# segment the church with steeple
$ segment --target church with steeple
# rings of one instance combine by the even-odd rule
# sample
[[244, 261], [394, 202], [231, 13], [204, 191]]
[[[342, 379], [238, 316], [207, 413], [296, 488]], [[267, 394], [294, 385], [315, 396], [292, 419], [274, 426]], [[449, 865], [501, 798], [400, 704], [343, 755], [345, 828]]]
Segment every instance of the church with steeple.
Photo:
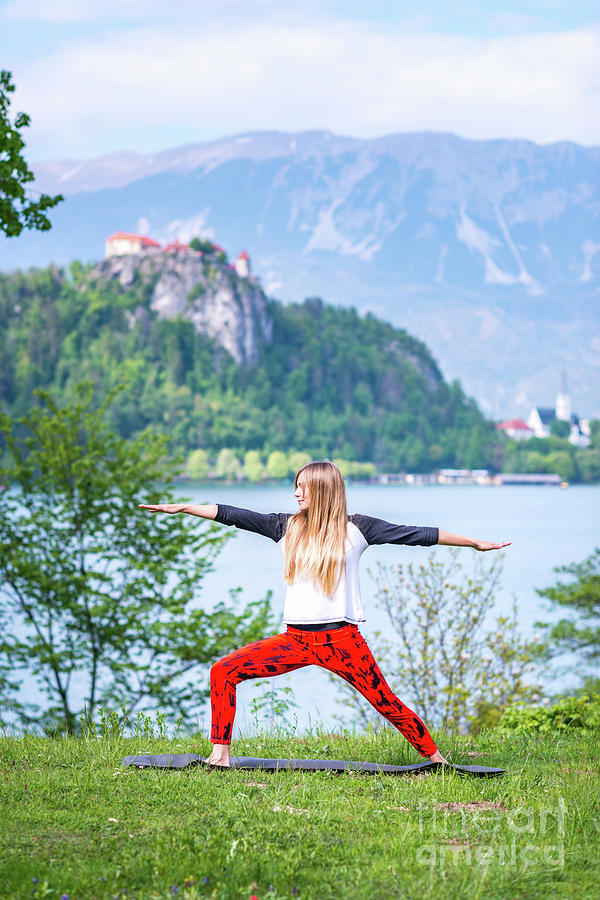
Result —
[[562, 372], [561, 387], [556, 397], [554, 408], [538, 407], [533, 407], [528, 416], [527, 425], [532, 429], [534, 437], [549, 437], [551, 433], [551, 423], [556, 420], [568, 423], [570, 429], [567, 436], [570, 443], [579, 447], [587, 447], [591, 441], [589, 419], [581, 419], [572, 412], [571, 400], [567, 387], [566, 373]]

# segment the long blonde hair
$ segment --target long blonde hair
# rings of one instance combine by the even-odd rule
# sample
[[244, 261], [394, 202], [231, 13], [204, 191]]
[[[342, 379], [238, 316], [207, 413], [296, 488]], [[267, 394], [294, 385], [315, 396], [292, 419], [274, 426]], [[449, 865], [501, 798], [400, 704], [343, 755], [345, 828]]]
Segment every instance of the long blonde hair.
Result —
[[313, 582], [320, 584], [326, 596], [331, 596], [337, 587], [345, 564], [345, 543], [347, 531], [347, 512], [344, 480], [338, 467], [328, 460], [308, 463], [296, 474], [295, 487], [301, 475], [306, 481], [310, 496], [309, 506], [290, 517], [286, 531], [284, 576], [286, 583], [292, 584], [300, 577], [312, 576]]

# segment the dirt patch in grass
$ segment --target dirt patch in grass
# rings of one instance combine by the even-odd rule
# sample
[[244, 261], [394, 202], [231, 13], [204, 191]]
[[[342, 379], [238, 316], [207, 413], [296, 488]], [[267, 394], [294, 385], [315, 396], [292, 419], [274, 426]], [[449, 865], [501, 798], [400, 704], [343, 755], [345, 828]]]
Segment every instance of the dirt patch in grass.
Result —
[[475, 801], [464, 803], [456, 802], [443, 802], [434, 804], [434, 809], [443, 809], [455, 811], [476, 811], [493, 809], [503, 811], [507, 811], [506, 807], [499, 803], [494, 803], [490, 801]]

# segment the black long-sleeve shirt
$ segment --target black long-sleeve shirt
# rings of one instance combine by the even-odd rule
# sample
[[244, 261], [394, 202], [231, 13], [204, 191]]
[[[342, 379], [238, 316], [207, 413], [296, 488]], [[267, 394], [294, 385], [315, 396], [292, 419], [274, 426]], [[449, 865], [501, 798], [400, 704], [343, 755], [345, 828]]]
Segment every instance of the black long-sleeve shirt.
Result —
[[[439, 532], [437, 527], [408, 526], [390, 523], [380, 519], [360, 514], [348, 516], [348, 526], [345, 553], [345, 563], [340, 580], [333, 595], [327, 596], [323, 591], [320, 584], [314, 582], [311, 577], [299, 578], [287, 587], [284, 611], [284, 621], [289, 624], [314, 624], [341, 621], [356, 623], [365, 621], [360, 596], [358, 569], [360, 558], [365, 549], [370, 545], [395, 544], [430, 546], [438, 543]], [[285, 532], [291, 513], [261, 513], [241, 508], [219, 504], [216, 521], [224, 525], [233, 526], [268, 537], [284, 548]]]

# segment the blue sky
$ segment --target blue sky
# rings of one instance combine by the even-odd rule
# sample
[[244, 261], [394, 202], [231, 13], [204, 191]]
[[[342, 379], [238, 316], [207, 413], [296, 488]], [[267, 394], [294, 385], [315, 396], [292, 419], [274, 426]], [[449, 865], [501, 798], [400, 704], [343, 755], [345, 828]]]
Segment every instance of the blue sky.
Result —
[[176, 3], [147, 0], [0, 0], [0, 65], [12, 71], [17, 87], [13, 108], [29, 111], [34, 121], [27, 136], [29, 158], [87, 158], [124, 149], [150, 153], [169, 147], [253, 130], [278, 129], [294, 132], [315, 127], [360, 137], [419, 130], [451, 131], [472, 138], [523, 138], [545, 143], [562, 139], [600, 145], [600, 16], [597, 5], [589, 0], [522, 2], [418, 2], [310, 0], [292, 4], [273, 0], [183, 0]]

